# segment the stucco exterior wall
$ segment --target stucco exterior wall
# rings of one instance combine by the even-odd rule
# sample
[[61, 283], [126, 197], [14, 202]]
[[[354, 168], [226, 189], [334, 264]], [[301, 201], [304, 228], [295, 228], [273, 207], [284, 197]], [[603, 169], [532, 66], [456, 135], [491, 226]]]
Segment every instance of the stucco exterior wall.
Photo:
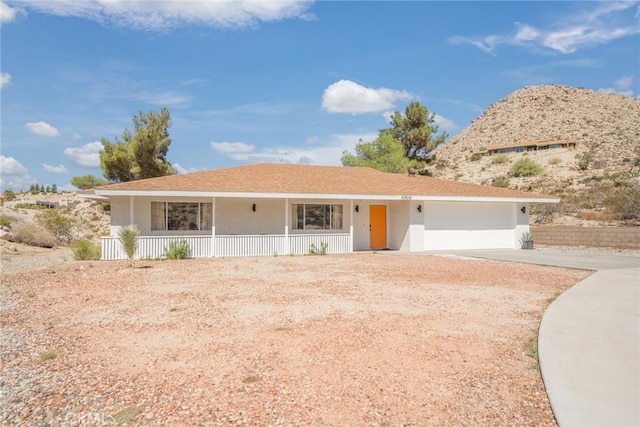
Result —
[[[369, 206], [371, 205], [370, 201], [354, 200], [353, 204], [354, 210], [351, 214], [353, 215], [353, 234], [354, 250], [357, 251], [370, 250], [369, 229]], [[355, 212], [355, 208], [358, 205], [358, 212]]]
[[[285, 230], [285, 200], [261, 199], [250, 199], [216, 198], [216, 235], [246, 234], [250, 235], [269, 234], [284, 234]], [[257, 211], [253, 212], [252, 207], [255, 203]]]

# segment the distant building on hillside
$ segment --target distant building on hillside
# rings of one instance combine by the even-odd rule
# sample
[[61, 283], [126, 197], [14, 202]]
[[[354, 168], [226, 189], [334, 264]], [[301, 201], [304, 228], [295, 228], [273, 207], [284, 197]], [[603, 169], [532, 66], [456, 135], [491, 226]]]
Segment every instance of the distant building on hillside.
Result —
[[569, 139], [561, 140], [551, 140], [547, 139], [543, 140], [523, 140], [517, 143], [498, 145], [492, 145], [488, 147], [484, 147], [473, 152], [472, 154], [485, 155], [491, 155], [504, 153], [521, 152], [544, 150], [562, 148], [576, 148], [576, 141], [573, 137]]

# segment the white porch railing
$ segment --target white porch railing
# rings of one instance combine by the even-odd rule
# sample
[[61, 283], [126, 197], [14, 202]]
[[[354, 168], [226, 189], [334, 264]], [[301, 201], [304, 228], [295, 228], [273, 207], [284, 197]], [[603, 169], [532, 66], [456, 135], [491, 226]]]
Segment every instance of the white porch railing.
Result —
[[[221, 257], [264, 256], [293, 254], [300, 255], [307, 254], [312, 244], [319, 250], [324, 242], [327, 243], [327, 253], [345, 253], [352, 252], [349, 233], [335, 234], [289, 235], [288, 242], [285, 235], [220, 235], [213, 237], [213, 246], [211, 236], [142, 236], [138, 238], [138, 248], [134, 257], [138, 259], [151, 258], [162, 258], [166, 249], [171, 241], [186, 240], [191, 250], [189, 256], [195, 258], [216, 256]], [[101, 237], [102, 255], [102, 260], [117, 260], [126, 258], [118, 238], [113, 236]], [[214, 254], [210, 253], [214, 245]]]
[[215, 237], [215, 256], [221, 257], [254, 256], [282, 255], [287, 253], [286, 246], [286, 239], [285, 235], [221, 235]]
[[[138, 239], [138, 247], [135, 254], [135, 259], [156, 258], [162, 258], [166, 249], [171, 241], [177, 241], [186, 240], [190, 250], [190, 257], [209, 257], [211, 252], [211, 236], [140, 236]], [[120, 240], [116, 237], [111, 236], [101, 237], [102, 260], [113, 260], [126, 259], [126, 255], [122, 249]]]

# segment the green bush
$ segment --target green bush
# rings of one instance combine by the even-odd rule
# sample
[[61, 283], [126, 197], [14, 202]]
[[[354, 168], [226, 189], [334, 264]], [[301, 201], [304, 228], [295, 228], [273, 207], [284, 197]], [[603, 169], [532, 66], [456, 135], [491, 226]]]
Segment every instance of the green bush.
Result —
[[190, 248], [186, 240], [183, 239], [178, 241], [176, 240], [170, 241], [168, 246], [169, 247], [165, 248], [164, 255], [167, 259], [184, 259], [190, 256]]
[[101, 249], [99, 245], [92, 242], [91, 240], [82, 239], [73, 243], [71, 246], [75, 260], [99, 260], [101, 256]]
[[526, 158], [522, 158], [512, 165], [508, 173], [509, 176], [514, 177], [525, 177], [539, 175], [544, 171], [543, 167], [534, 161], [530, 159]]
[[55, 208], [44, 210], [35, 217], [36, 222], [50, 232], [60, 244], [68, 244], [75, 240], [74, 232], [75, 220], [70, 215], [68, 210]]
[[9, 218], [5, 216], [0, 216], [0, 226], [7, 227], [9, 227], [11, 224], [11, 222]]
[[124, 226], [119, 230], [118, 236], [123, 250], [130, 261], [133, 260], [136, 251], [138, 246], [139, 231], [135, 223], [130, 225]]
[[510, 181], [508, 177], [504, 176], [497, 176], [492, 179], [491, 185], [496, 187], [507, 188], [510, 186]]
[[505, 154], [498, 154], [500, 155], [493, 156], [491, 162], [493, 164], [504, 164], [509, 162], [509, 156]]
[[56, 244], [56, 238], [48, 231], [35, 223], [25, 222], [20, 222], [13, 225], [11, 234], [13, 241], [33, 246], [48, 248], [53, 248]]
[[468, 158], [469, 161], [478, 161], [482, 158], [482, 154], [479, 153], [475, 153], [471, 155]]

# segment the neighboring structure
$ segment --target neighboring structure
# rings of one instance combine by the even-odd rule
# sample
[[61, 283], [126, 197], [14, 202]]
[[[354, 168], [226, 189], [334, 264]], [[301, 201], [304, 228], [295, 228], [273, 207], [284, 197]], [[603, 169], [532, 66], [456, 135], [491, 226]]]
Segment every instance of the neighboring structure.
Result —
[[488, 155], [516, 152], [534, 151], [561, 148], [576, 148], [576, 140], [572, 138], [571, 139], [561, 140], [524, 140], [514, 144], [492, 145], [475, 151], [471, 154]]
[[268, 164], [256, 164], [134, 181], [98, 187], [91, 193], [80, 193], [82, 197], [108, 199], [111, 205], [111, 235], [102, 239], [102, 259], [125, 259], [117, 237], [120, 227], [135, 223], [141, 231], [137, 258], [160, 258], [171, 240], [187, 239], [193, 257], [214, 257], [298, 254], [306, 254], [313, 243], [318, 249], [325, 242], [329, 253], [345, 253], [354, 251], [390, 249], [412, 252], [443, 249], [490, 248], [520, 248], [520, 235], [529, 229], [529, 203], [558, 203], [558, 199], [543, 195], [444, 180], [428, 177], [385, 173], [369, 168]]

